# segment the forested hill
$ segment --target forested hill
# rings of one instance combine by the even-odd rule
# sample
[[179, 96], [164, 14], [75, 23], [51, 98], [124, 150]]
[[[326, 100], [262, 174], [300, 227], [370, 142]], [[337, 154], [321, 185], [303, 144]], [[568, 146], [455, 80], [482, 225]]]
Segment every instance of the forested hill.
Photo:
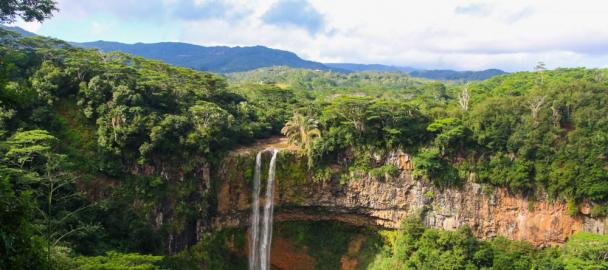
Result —
[[481, 80], [485, 80], [499, 75], [508, 74], [502, 70], [496, 69], [486, 69], [488, 70], [476, 71], [465, 71], [443, 70], [415, 70], [409, 73], [411, 77], [418, 77], [430, 79], [435, 80], [461, 80], [466, 81]]
[[26, 37], [30, 37], [37, 36], [37, 35], [31, 32], [25, 30], [19, 27], [14, 26], [10, 26], [0, 25], [0, 29], [3, 29], [19, 33], [22, 36]]
[[184, 43], [173, 42], [124, 44], [116, 42], [98, 41], [94, 42], [80, 43], [78, 45], [89, 48], [97, 48], [104, 52], [119, 51], [136, 55], [152, 59], [160, 60], [170, 64], [201, 70], [224, 73], [251, 70], [258, 68], [272, 66], [285, 66], [312, 69], [327, 70], [330, 68], [318, 62], [303, 60], [294, 53], [286, 51], [268, 48], [263, 46], [241, 47], [236, 47], [218, 46], [208, 47]]
[[497, 69], [490, 69], [478, 71], [459, 71], [446, 69], [440, 70], [429, 70], [419, 69], [408, 66], [397, 66], [377, 64], [366, 64], [344, 63], [324, 63], [328, 67], [340, 70], [344, 70], [350, 72], [399, 72], [408, 73], [409, 76], [413, 77], [430, 79], [435, 80], [450, 81], [470, 81], [485, 80], [500, 75], [507, 74], [507, 72]]
[[386, 72], [409, 72], [417, 70], [416, 68], [407, 66], [397, 66], [377, 64], [367, 64], [345, 63], [325, 63], [325, 65], [332, 68], [345, 70], [353, 72], [367, 71]]

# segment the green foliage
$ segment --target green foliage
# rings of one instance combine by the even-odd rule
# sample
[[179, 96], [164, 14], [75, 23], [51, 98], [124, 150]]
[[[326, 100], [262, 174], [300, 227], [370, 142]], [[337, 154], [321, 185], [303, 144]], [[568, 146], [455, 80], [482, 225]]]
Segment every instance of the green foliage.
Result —
[[469, 229], [464, 227], [454, 231], [447, 231], [425, 228], [418, 217], [412, 217], [403, 221], [400, 229], [395, 232], [383, 232], [385, 243], [383, 249], [378, 254], [368, 269], [515, 269], [606, 269], [608, 260], [608, 238], [603, 235], [580, 232], [573, 235], [563, 247], [539, 249], [524, 241], [512, 241], [505, 238], [499, 237], [489, 241], [480, 241], [474, 238]]
[[437, 80], [462, 80], [466, 81], [475, 80], [483, 80], [499, 75], [505, 74], [505, 72], [495, 69], [489, 69], [481, 71], [464, 71], [442, 70], [415, 70], [410, 73], [410, 76], [427, 78]]
[[321, 124], [325, 131], [322, 135], [323, 140], [317, 146], [316, 152], [326, 155], [330, 155], [358, 148], [396, 149], [414, 147], [427, 140], [424, 130], [427, 124], [427, 118], [414, 107], [404, 102], [384, 99], [376, 99], [365, 96], [339, 96], [329, 100], [322, 111]]
[[[7, 254], [23, 254], [4, 261], [3, 269], [42, 268], [37, 266], [27, 267], [26, 260], [33, 265], [47, 262], [29, 257], [42, 254], [42, 239], [46, 239], [50, 250], [60, 244], [72, 248], [76, 254], [98, 255], [110, 250], [162, 253], [163, 242], [168, 234], [178, 235], [199, 218], [205, 218], [209, 202], [206, 194], [197, 193], [200, 181], [199, 170], [204, 157], [212, 160], [236, 143], [258, 137], [261, 131], [243, 132], [246, 127], [269, 125], [258, 121], [254, 108], [244, 113], [241, 109], [245, 98], [227, 90], [224, 80], [215, 75], [177, 68], [156, 62], [120, 54], [103, 54], [96, 51], [73, 48], [64, 43], [44, 38], [24, 38], [2, 30], [0, 34], [0, 132], [2, 151], [2, 177], [8, 177], [14, 197], [11, 207], [22, 209], [24, 217], [20, 218], [11, 212], [23, 231], [6, 232]], [[168, 166], [180, 171], [181, 180], [174, 185], [157, 175], [134, 177], [131, 170], [137, 166]], [[167, 220], [159, 228], [152, 224], [157, 211], [163, 211]], [[167, 201], [172, 202], [170, 215], [161, 206]], [[100, 229], [94, 234], [90, 233], [93, 228]], [[28, 237], [28, 242], [18, 239]]]
[[608, 236], [584, 232], [578, 232], [571, 237], [561, 250], [565, 265], [565, 269], [604, 269], [608, 268]]
[[405, 220], [397, 232], [384, 233], [385, 243], [383, 250], [378, 254], [368, 269], [380, 270], [385, 269], [523, 269], [565, 269], [557, 250], [551, 249], [539, 250], [524, 242], [511, 241], [503, 238], [498, 238], [486, 242], [477, 240], [468, 228], [464, 227], [454, 231], [446, 231], [434, 229], [428, 229], [423, 226], [419, 218], [413, 217]]
[[89, 257], [81, 256], [73, 258], [69, 265], [70, 269], [87, 270], [151, 270], [160, 269], [159, 264], [163, 257], [161, 256], [144, 255], [133, 253], [121, 253], [114, 251], [110, 251], [103, 256]]
[[469, 230], [463, 229], [453, 232], [433, 230], [424, 228], [419, 220], [414, 219], [404, 220], [400, 231], [390, 241], [391, 245], [387, 246], [385, 250], [377, 256], [369, 269], [474, 269], [475, 265], [473, 262], [474, 252], [478, 247], [478, 243], [472, 236]]
[[1, 166], [0, 191], [0, 226], [0, 260], [0, 269], [42, 269], [45, 265], [43, 243], [41, 238], [36, 235], [35, 227], [33, 223], [35, 207], [30, 190], [20, 190], [19, 184], [13, 184], [9, 177], [5, 175], [5, 168]]
[[448, 186], [460, 184], [460, 180], [455, 169], [448, 160], [444, 159], [438, 149], [424, 149], [414, 157], [414, 167], [413, 176], [430, 181], [439, 187], [448, 187]]
[[608, 205], [596, 204], [591, 208], [591, 216], [594, 217], [602, 217], [608, 215]]
[[[290, 185], [306, 184], [308, 170], [306, 162], [303, 161], [302, 157], [302, 153], [286, 151], [279, 152], [276, 167], [276, 178], [279, 184], [281, 189], [290, 189], [294, 188]], [[285, 192], [289, 192], [291, 190], [285, 190]]]
[[27, 22], [36, 21], [41, 22], [51, 16], [53, 11], [57, 10], [55, 0], [13, 0], [11, 1], [3, 1], [0, 5], [0, 23], [7, 23], [14, 22], [17, 17]]
[[459, 154], [456, 151], [463, 151], [466, 146], [471, 144], [467, 140], [470, 135], [470, 131], [464, 127], [461, 119], [451, 117], [436, 120], [427, 127], [427, 131], [431, 132], [436, 134], [434, 142], [435, 145], [440, 148], [443, 153]]
[[369, 172], [370, 176], [371, 176], [377, 179], [381, 179], [390, 178], [388, 179], [395, 177], [399, 175], [399, 168], [391, 164], [387, 164], [380, 167], [374, 168], [372, 168]]
[[210, 269], [217, 270], [228, 269], [245, 269], [247, 264], [246, 258], [236, 255], [226, 248], [226, 241], [233, 240], [236, 247], [240, 248], [245, 244], [243, 236], [246, 234], [239, 230], [224, 230], [205, 237], [193, 246], [173, 256], [165, 257], [162, 263], [163, 267], [169, 269], [181, 269], [185, 270]]
[[605, 156], [606, 142], [603, 130], [607, 117], [598, 115], [606, 110], [606, 97], [604, 89], [608, 87], [607, 82], [597, 75], [598, 70], [572, 69], [560, 69], [553, 71], [543, 71], [543, 84], [538, 84], [534, 73], [521, 73], [497, 77], [482, 83], [470, 85], [474, 96], [474, 105], [465, 123], [469, 125], [478, 144], [475, 149], [476, 155], [482, 156], [477, 165], [483, 182], [509, 186], [514, 190], [528, 192], [544, 189], [553, 197], [568, 197], [579, 203], [584, 198], [600, 201], [606, 200], [605, 192], [608, 187], [605, 176], [606, 164]]
[[5, 155], [6, 162], [18, 168], [23, 168], [27, 166], [35, 169], [42, 166], [51, 150], [52, 144], [58, 140], [54, 136], [50, 135], [47, 130], [30, 130], [16, 133], [10, 138], [5, 143], [8, 149]]
[[314, 145], [321, 135], [321, 131], [318, 128], [318, 123], [313, 119], [298, 113], [295, 113], [292, 117], [281, 130], [281, 133], [288, 138], [289, 143], [294, 144], [301, 148], [306, 154], [308, 158], [308, 165], [309, 169], [313, 167], [315, 158], [314, 149]]
[[428, 82], [428, 80], [417, 78], [412, 78], [405, 73], [397, 72], [363, 72], [343, 73], [328, 71], [301, 69], [297, 69], [285, 67], [271, 67], [269, 68], [263, 68], [247, 72], [226, 74], [230, 81], [239, 84], [257, 83], [274, 84], [282, 86], [286, 86], [299, 92], [304, 92], [315, 95], [326, 96], [330, 96], [334, 94], [341, 94], [364, 93], [375, 96], [390, 95], [397, 95], [404, 96], [416, 92], [416, 87]]
[[243, 114], [250, 110], [254, 110], [255, 118], [262, 124], [252, 128], [260, 129], [256, 132], [266, 135], [279, 133], [281, 129], [291, 116], [294, 106], [297, 102], [295, 94], [292, 90], [278, 87], [274, 85], [264, 84], [247, 84], [239, 88], [234, 90], [241, 93], [249, 99], [242, 106]]
[[73, 203], [81, 203], [80, 199], [82, 195], [74, 190], [74, 183], [75, 177], [63, 170], [67, 167], [64, 163], [66, 156], [54, 153], [53, 146], [57, 139], [44, 130], [30, 130], [16, 133], [6, 141], [6, 151], [4, 161], [12, 171], [16, 178], [24, 182], [22, 187], [33, 194], [35, 199], [38, 203], [34, 217], [33, 222], [42, 233], [46, 243], [47, 263], [52, 267], [52, 250], [61, 243], [76, 233], [91, 232], [95, 230], [95, 226], [91, 226], [84, 224], [78, 219], [78, 215], [86, 209], [89, 205], [74, 206]]

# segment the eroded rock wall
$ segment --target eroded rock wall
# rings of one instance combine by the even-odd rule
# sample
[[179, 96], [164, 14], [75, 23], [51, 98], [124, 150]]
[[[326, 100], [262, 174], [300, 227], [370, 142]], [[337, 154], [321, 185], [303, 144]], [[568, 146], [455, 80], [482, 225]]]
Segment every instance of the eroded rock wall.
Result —
[[[400, 221], [409, 216], [422, 212], [426, 224], [431, 227], [451, 230], [467, 224], [478, 238], [484, 239], [501, 236], [516, 240], [526, 240], [537, 246], [557, 245], [565, 242], [570, 235], [577, 231], [588, 231], [604, 234], [608, 229], [608, 222], [606, 218], [596, 219], [584, 214], [573, 217], [567, 214], [566, 203], [540, 200], [534, 202], [501, 188], [485, 191], [477, 183], [467, 182], [462, 187], [440, 190], [429, 183], [412, 179], [410, 157], [403, 153], [390, 153], [384, 157], [383, 162], [392, 164], [399, 168], [399, 175], [395, 177], [385, 177], [375, 178], [368, 175], [354, 176], [349, 181], [341, 181], [335, 178], [324, 181], [313, 181], [314, 177], [306, 172], [304, 159], [292, 154], [280, 155], [278, 160], [277, 183], [275, 195], [275, 221], [302, 220], [337, 220], [357, 225], [376, 226], [387, 228], [398, 228]], [[212, 225], [217, 228], [239, 226], [247, 226], [250, 211], [251, 183], [248, 166], [253, 167], [253, 153], [242, 152], [237, 155], [230, 156], [222, 164], [214, 177], [219, 180], [216, 188], [217, 200], [217, 212]]]

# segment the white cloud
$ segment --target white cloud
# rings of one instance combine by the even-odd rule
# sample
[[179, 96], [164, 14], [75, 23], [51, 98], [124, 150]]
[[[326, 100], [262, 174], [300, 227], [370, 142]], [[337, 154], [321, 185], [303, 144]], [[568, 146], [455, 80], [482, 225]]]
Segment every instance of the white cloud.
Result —
[[12, 25], [14, 25], [19, 27], [27, 31], [31, 32], [36, 33], [39, 31], [42, 26], [42, 24], [38, 22], [34, 21], [35, 22], [25, 22], [21, 20], [19, 20]]
[[97, 34], [101, 34], [106, 33], [109, 29], [110, 28], [106, 25], [102, 23], [95, 21], [93, 21], [91, 26], [92, 28], [93, 33]]
[[[512, 70], [531, 69], [538, 60], [545, 61], [549, 67], [566, 66], [605, 66], [608, 59], [608, 20], [608, 1], [581, 0], [576, 2], [565, 0], [429, 0], [425, 1], [385, 0], [362, 1], [352, 0], [309, 0], [310, 16], [322, 16], [322, 26], [315, 26], [313, 35], [310, 28], [266, 23], [262, 17], [279, 1], [296, 1], [292, 0], [226, 0], [222, 3], [217, 0], [154, 0], [155, 4], [143, 5], [143, 1], [127, 0], [88, 1], [59, 0], [62, 11], [57, 17], [82, 19], [101, 12], [112, 15], [121, 22], [111, 24], [116, 25], [134, 20], [150, 20], [166, 25], [174, 25], [179, 31], [179, 40], [204, 45], [262, 45], [292, 51], [307, 59], [331, 62], [335, 61], [405, 65], [429, 68], [481, 69], [494, 67]], [[200, 12], [171, 12], [189, 6], [201, 8]], [[303, 18], [309, 18], [302, 14], [297, 14]], [[36, 30], [34, 25], [28, 30]]]

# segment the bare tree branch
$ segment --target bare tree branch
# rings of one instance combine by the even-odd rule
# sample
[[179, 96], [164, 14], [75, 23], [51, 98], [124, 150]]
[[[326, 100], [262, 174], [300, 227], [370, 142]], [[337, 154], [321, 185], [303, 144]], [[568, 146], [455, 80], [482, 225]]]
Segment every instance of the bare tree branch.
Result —
[[466, 86], [462, 89], [464, 90], [459, 94], [458, 98], [459, 104], [464, 111], [468, 111], [469, 105], [469, 101], [470, 97], [468, 91], [468, 86]]

